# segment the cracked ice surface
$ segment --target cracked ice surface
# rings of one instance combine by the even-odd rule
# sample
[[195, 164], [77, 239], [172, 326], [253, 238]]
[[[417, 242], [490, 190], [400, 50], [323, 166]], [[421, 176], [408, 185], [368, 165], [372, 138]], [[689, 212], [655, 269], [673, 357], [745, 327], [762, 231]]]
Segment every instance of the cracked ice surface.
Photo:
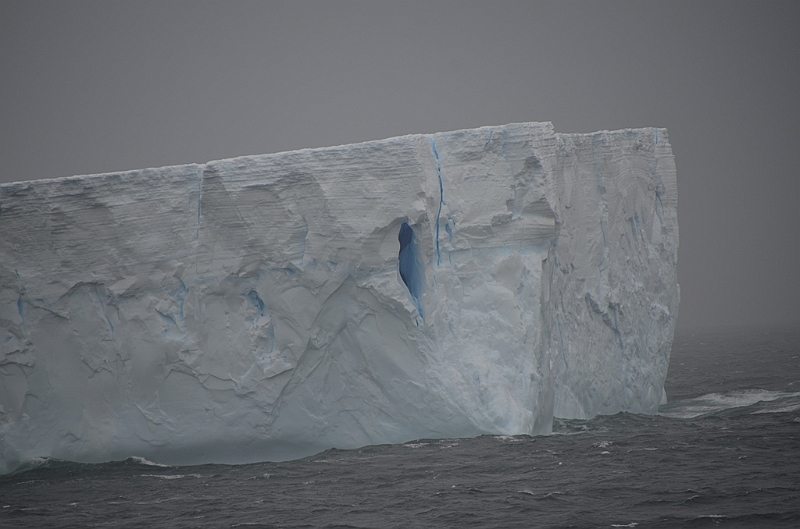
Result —
[[533, 123], [397, 138], [359, 144], [137, 171], [0, 185], [0, 471], [9, 471], [28, 459], [45, 456], [88, 462], [139, 456], [165, 463], [235, 462], [300, 457], [331, 447], [342, 448], [423, 438], [550, 432], [552, 417], [584, 417], [620, 411], [655, 412], [661, 400], [679, 299], [676, 277], [677, 231], [675, 166], [665, 129], [646, 129], [588, 134], [555, 134], [550, 123]]

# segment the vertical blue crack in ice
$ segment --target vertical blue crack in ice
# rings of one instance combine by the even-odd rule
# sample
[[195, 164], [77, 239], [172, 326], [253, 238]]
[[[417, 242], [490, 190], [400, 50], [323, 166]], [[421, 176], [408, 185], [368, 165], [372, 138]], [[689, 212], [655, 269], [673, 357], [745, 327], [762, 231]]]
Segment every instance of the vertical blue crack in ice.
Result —
[[615, 304], [609, 304], [610, 308], [613, 310], [614, 320], [614, 325], [613, 329], [619, 341], [620, 350], [624, 355], [625, 349], [621, 331], [619, 329], [619, 323], [617, 305]]
[[197, 217], [196, 236], [196, 240], [199, 240], [199, 232], [201, 217], [201, 210], [202, 188], [203, 178], [205, 166], [203, 166], [199, 172], [197, 196]]
[[98, 290], [97, 284], [94, 287], [94, 293], [100, 305], [102, 313], [108, 326], [111, 338], [113, 341], [115, 338], [115, 330], [113, 325], [111, 321], [106, 312], [105, 306]]
[[27, 325], [26, 324], [22, 294], [18, 298], [17, 303], [17, 307], [22, 323], [23, 326]]
[[24, 302], [23, 297], [25, 294], [25, 289], [21, 278], [19, 273], [17, 269], [15, 269], [15, 273], [17, 280], [19, 284], [19, 294], [17, 302], [17, 307], [23, 326], [26, 326], [26, 321], [24, 309]]
[[305, 228], [303, 233], [301, 254], [300, 261], [300, 267], [305, 261], [307, 246], [307, 242], [309, 230], [308, 226], [308, 222], [304, 217], [303, 219], [305, 223]]
[[657, 204], [655, 204], [655, 212], [658, 218], [661, 225], [663, 226], [664, 222], [661, 209], [662, 209], [663, 205], [662, 199], [660, 194], [658, 188], [656, 188], [655, 193], [657, 200]]
[[439, 207], [438, 208], [435, 229], [435, 243], [437, 258], [437, 266], [441, 266], [441, 259], [439, 238], [440, 228], [440, 219], [443, 203], [443, 186], [441, 168], [441, 163], [436, 146], [436, 140], [432, 137], [429, 138], [436, 162], [436, 167], [440, 193]]
[[188, 293], [188, 289], [183, 281], [179, 280], [180, 283], [176, 292], [173, 297], [173, 298], [178, 305], [179, 311], [178, 315], [180, 319], [180, 325], [185, 328], [185, 315], [184, 311], [185, 299]]
[[608, 241], [604, 219], [601, 217], [599, 222], [602, 235], [603, 239], [603, 249], [601, 262], [599, 268], [601, 278], [605, 279], [608, 269], [608, 256], [609, 248]]

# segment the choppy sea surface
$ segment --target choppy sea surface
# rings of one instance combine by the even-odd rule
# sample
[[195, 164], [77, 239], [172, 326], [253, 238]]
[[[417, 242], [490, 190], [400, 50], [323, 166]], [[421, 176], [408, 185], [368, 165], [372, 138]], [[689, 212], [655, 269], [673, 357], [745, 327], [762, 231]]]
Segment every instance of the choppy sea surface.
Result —
[[611, 527], [800, 527], [800, 329], [755, 329], [677, 335], [666, 385], [669, 401], [655, 417], [622, 413], [584, 421], [556, 420], [553, 435], [545, 437], [507, 436], [428, 440], [350, 450], [331, 450], [297, 461], [243, 465], [163, 466], [139, 459], [97, 464], [83, 464], [41, 459], [12, 475], [0, 476], [0, 527]]

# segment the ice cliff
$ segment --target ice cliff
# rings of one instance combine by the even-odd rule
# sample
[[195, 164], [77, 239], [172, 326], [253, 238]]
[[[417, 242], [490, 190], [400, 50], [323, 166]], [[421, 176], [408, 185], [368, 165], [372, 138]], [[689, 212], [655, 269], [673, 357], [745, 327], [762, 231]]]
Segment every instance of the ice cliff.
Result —
[[120, 173], [2, 184], [0, 192], [0, 471], [8, 472], [27, 459], [40, 456], [90, 462], [138, 456], [165, 463], [235, 462], [300, 457], [320, 450], [432, 437], [549, 433], [553, 416], [583, 418], [622, 411], [653, 413], [661, 402], [679, 299], [676, 271], [678, 239], [675, 166], [666, 130], [656, 128], [585, 134], [557, 134], [550, 123], [527, 123], [427, 135], [413, 135], [366, 143]]

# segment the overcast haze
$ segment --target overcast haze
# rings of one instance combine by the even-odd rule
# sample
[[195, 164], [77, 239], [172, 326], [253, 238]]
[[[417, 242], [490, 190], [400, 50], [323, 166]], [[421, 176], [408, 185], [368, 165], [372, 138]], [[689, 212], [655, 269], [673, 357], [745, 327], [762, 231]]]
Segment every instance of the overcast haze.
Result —
[[800, 221], [798, 160], [800, 123], [800, 2], [650, 2], [646, 1], [542, 2], [188, 2], [142, 1], [0, 2], [0, 182], [117, 171], [364, 141], [411, 133], [425, 133], [525, 121], [552, 121], [559, 133], [651, 126], [668, 127], [678, 172], [680, 242], [679, 274], [682, 296], [678, 328], [772, 322], [800, 324]]

